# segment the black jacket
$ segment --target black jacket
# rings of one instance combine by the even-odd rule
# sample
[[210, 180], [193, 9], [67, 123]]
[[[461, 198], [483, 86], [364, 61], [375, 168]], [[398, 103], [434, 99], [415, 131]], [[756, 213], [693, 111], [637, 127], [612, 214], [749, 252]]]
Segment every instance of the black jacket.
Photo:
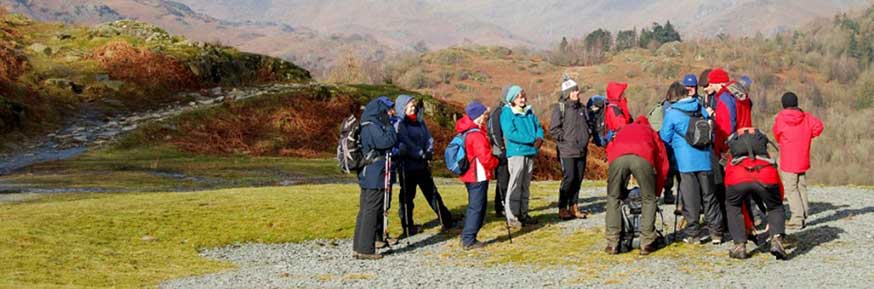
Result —
[[361, 116], [361, 124], [360, 139], [362, 146], [362, 151], [366, 156], [372, 154], [379, 157], [379, 159], [358, 172], [359, 183], [362, 189], [381, 189], [385, 188], [385, 157], [395, 145], [397, 140], [395, 129], [389, 122], [387, 112], [390, 108], [377, 99], [369, 102]]
[[[549, 134], [557, 143], [559, 157], [564, 158], [572, 158], [585, 156], [591, 132], [586, 109], [579, 101], [575, 102], [564, 100], [553, 105], [551, 114]], [[564, 108], [562, 113], [562, 105]]]

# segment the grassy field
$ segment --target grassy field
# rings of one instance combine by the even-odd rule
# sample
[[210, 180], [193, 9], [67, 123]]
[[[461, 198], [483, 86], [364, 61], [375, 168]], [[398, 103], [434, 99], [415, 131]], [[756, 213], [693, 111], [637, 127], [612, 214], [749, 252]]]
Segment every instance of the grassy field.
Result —
[[[273, 243], [296, 242], [319, 239], [343, 239], [352, 237], [358, 202], [358, 187], [353, 184], [343, 185], [328, 184], [281, 187], [241, 188], [193, 192], [58, 194], [27, 201], [0, 205], [0, 264], [0, 288], [18, 288], [153, 287], [164, 280], [231, 269], [234, 265], [205, 259], [197, 255], [201, 249], [253, 242]], [[604, 245], [602, 224], [596, 224], [594, 229], [569, 230], [560, 226], [554, 209], [558, 182], [539, 182], [532, 185], [532, 215], [541, 220], [541, 225], [514, 231], [514, 243], [505, 242], [503, 222], [489, 213], [479, 239], [495, 243], [483, 250], [470, 253], [461, 251], [456, 240], [460, 228], [441, 235], [445, 241], [440, 257], [447, 262], [486, 266], [494, 264], [517, 264], [540, 266], [573, 266], [580, 270], [580, 279], [598, 278], [601, 270], [642, 258], [633, 253], [609, 257], [600, 251]], [[655, 254], [659, 257], [680, 260], [690, 268], [700, 268], [700, 259], [712, 257], [701, 246], [674, 245]], [[460, 184], [439, 187], [452, 213], [463, 213], [466, 205], [466, 193]], [[416, 217], [417, 221], [433, 224], [435, 217], [420, 197]], [[603, 198], [583, 194], [588, 206], [603, 206]], [[395, 236], [401, 233], [393, 212], [390, 227]], [[732, 264], [727, 260], [718, 264], [708, 261], [712, 268]], [[587, 182], [585, 186], [604, 186], [602, 182]]]
[[154, 146], [129, 149], [107, 149], [90, 152], [70, 160], [40, 164], [28, 168], [25, 172], [13, 175], [0, 177], [2, 183], [45, 189], [95, 189], [111, 191], [185, 191], [237, 187], [270, 186], [304, 183], [347, 182], [354, 181], [353, 176], [340, 174], [333, 159], [307, 159], [272, 157], [228, 156], [213, 156], [185, 153], [166, 146]]

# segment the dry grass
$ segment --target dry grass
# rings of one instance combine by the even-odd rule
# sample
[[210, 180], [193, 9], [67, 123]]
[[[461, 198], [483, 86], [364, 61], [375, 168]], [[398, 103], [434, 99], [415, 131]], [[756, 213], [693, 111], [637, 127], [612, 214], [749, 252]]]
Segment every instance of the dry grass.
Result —
[[91, 57], [99, 62], [112, 78], [134, 83], [141, 86], [161, 90], [180, 90], [197, 88], [197, 82], [195, 76], [178, 60], [169, 56], [155, 53], [145, 49], [135, 47], [124, 41], [114, 41], [94, 50]]

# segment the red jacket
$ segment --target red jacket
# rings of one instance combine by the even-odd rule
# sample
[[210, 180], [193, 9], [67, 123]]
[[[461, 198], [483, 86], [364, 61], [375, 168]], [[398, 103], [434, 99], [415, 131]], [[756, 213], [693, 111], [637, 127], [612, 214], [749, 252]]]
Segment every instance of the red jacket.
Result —
[[[626, 125], [614, 138], [607, 146], [606, 151], [609, 165], [617, 158], [630, 154], [638, 156], [648, 161], [656, 171], [656, 188], [663, 188], [669, 169], [669, 163], [665, 146], [659, 136], [652, 128], [647, 119], [643, 116], [639, 116], [633, 124]], [[659, 196], [662, 189], [657, 189], [656, 192]]]
[[765, 160], [745, 158], [735, 165], [730, 161], [726, 164], [725, 181], [726, 187], [739, 184], [753, 182], [757, 182], [767, 186], [779, 185], [782, 198], [783, 192], [782, 183], [777, 168]]
[[456, 132], [462, 133], [475, 128], [479, 128], [479, 131], [469, 132], [465, 138], [465, 153], [471, 168], [460, 177], [461, 181], [467, 183], [476, 183], [477, 179], [476, 172], [477, 172], [475, 159], [479, 161], [484, 168], [487, 180], [493, 179], [492, 172], [498, 164], [498, 159], [492, 155], [491, 145], [485, 132], [485, 127], [479, 127], [465, 114], [456, 124]]
[[[605, 112], [605, 127], [607, 131], [617, 131], [626, 125], [631, 123], [631, 118], [627, 103], [627, 99], [623, 95], [628, 85], [625, 83], [610, 82], [606, 89], [607, 99], [608, 105]], [[622, 112], [615, 111], [613, 107], [615, 105]]]
[[730, 82], [717, 92], [715, 100], [716, 104], [715, 109], [715, 128], [714, 149], [720, 155], [726, 152], [729, 149], [725, 143], [729, 136], [740, 128], [748, 127], [752, 127], [751, 109], [752, 105], [750, 98], [739, 100], [727, 89], [734, 82]]
[[817, 118], [811, 114], [798, 109], [790, 109], [782, 110], [777, 116], [773, 128], [773, 133], [780, 148], [780, 167], [783, 171], [796, 174], [805, 173], [810, 167], [810, 149], [812, 139], [820, 136], [824, 128], [823, 123]]

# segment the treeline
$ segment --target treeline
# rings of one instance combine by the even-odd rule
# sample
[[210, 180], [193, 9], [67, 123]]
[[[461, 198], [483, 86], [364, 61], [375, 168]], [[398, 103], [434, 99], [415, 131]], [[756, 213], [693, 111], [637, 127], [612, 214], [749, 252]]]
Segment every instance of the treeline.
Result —
[[622, 51], [633, 48], [648, 48], [655, 49], [666, 43], [682, 40], [680, 35], [668, 20], [664, 25], [655, 22], [651, 27], [642, 29], [620, 30], [614, 35], [609, 31], [600, 28], [591, 32], [582, 38], [568, 40], [568, 37], [563, 37], [557, 48], [547, 52], [547, 60], [554, 65], [567, 66], [592, 65], [605, 62], [609, 53]]

